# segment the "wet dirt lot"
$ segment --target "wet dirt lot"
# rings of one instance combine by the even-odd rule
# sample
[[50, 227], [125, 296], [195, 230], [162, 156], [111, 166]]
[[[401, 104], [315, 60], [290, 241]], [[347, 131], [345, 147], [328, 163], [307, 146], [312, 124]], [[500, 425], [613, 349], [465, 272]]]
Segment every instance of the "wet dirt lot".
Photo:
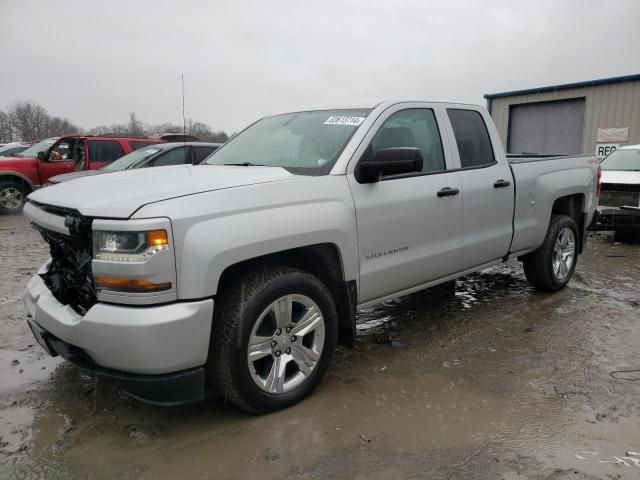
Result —
[[607, 236], [592, 237], [569, 288], [553, 295], [535, 293], [527, 284], [517, 261], [458, 280], [454, 288], [439, 288], [387, 303], [359, 314], [357, 348], [338, 350], [325, 381], [308, 400], [288, 410], [261, 417], [249, 416], [218, 400], [183, 407], [161, 408], [139, 403], [57, 359], [49, 358], [33, 339], [26, 324], [20, 296], [26, 282], [47, 256], [44, 243], [22, 216], [2, 217], [0, 228], [0, 478], [37, 479], [138, 479], [190, 478], [207, 479], [287, 478], [304, 479], [346, 478], [377, 479], [414, 478], [547, 479], [640, 478], [640, 378], [640, 371], [613, 373], [620, 370], [640, 370], [640, 246], [616, 244]]

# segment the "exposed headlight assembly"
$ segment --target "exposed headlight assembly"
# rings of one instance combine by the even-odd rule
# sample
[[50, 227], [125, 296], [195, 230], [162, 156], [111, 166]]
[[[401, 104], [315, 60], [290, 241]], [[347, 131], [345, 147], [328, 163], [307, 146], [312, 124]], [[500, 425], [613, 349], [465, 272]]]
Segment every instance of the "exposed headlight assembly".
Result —
[[150, 257], [169, 248], [169, 242], [166, 230], [154, 230], [143, 232], [124, 232], [102, 231], [95, 231], [93, 237], [93, 244], [94, 258], [98, 260], [118, 262], [144, 262]]
[[117, 303], [133, 303], [140, 304], [174, 300], [176, 296], [176, 276], [170, 224], [167, 219], [151, 219], [122, 221], [118, 220], [96, 219], [92, 223], [93, 235], [93, 256], [92, 269], [99, 300]]

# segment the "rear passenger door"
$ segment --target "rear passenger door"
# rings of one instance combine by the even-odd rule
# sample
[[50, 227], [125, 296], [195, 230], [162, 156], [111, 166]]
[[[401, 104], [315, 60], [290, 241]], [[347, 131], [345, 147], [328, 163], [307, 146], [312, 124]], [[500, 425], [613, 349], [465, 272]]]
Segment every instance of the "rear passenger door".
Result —
[[89, 170], [98, 169], [116, 160], [124, 155], [125, 153], [120, 143], [115, 140], [95, 140], [89, 139], [88, 142], [89, 149], [88, 160]]
[[512, 236], [512, 223], [514, 207], [514, 188], [512, 175], [504, 155], [497, 156], [492, 145], [498, 145], [500, 141], [495, 131], [493, 141], [486, 125], [491, 125], [489, 115], [480, 110], [461, 108], [446, 108], [459, 159], [459, 175], [462, 193], [462, 218], [461, 251], [465, 269], [475, 267], [504, 257], [508, 252]]
[[[424, 284], [457, 272], [462, 267], [459, 257], [462, 202], [458, 177], [448, 144], [441, 135], [444, 111], [423, 103], [399, 104], [386, 110], [376, 121], [356, 152], [347, 172], [347, 177], [356, 208], [360, 268], [359, 303], [365, 303], [403, 291], [419, 288]], [[359, 183], [354, 173], [357, 163], [371, 156], [376, 150], [397, 147], [418, 147], [423, 155], [423, 171], [415, 174], [390, 176], [374, 183]]]

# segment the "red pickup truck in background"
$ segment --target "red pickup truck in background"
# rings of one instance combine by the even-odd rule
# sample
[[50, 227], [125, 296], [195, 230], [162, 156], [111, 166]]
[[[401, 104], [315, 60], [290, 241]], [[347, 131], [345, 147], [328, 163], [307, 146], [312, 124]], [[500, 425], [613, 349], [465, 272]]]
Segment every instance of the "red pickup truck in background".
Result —
[[164, 141], [158, 138], [104, 137], [74, 135], [46, 139], [30, 147], [17, 156], [0, 159], [0, 214], [18, 213], [22, 209], [26, 196], [46, 183], [50, 177], [79, 170], [97, 169], [139, 148]]

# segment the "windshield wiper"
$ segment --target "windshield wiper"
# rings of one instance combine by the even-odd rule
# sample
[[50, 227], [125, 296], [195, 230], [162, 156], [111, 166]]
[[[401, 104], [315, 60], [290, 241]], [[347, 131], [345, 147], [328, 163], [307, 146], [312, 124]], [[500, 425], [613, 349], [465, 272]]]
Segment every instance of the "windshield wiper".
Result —
[[250, 162], [244, 162], [240, 163], [226, 163], [222, 165], [231, 166], [267, 166], [265, 165], [257, 164]]

